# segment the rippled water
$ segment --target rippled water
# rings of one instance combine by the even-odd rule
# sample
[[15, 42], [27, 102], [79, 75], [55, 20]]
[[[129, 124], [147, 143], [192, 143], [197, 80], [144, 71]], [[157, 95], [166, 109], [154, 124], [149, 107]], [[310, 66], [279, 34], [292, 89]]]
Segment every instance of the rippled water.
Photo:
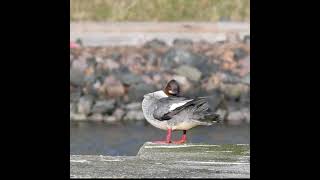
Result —
[[[166, 137], [166, 132], [147, 124], [111, 124], [87, 122], [70, 122], [70, 154], [105, 155], [136, 155], [140, 147], [147, 141], [162, 140]], [[224, 125], [208, 126], [199, 126], [187, 131], [188, 142], [193, 143], [225, 144], [234, 144], [232, 143], [243, 144], [250, 143], [250, 126], [246, 124], [238, 126], [228, 126]], [[179, 139], [182, 133], [181, 131], [173, 131], [173, 139]]]

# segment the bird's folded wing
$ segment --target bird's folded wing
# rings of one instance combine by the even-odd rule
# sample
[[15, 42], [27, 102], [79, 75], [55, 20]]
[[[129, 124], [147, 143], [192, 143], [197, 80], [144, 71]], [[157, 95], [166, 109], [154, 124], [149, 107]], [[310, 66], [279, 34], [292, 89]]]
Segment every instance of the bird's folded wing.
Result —
[[184, 98], [182, 99], [179, 97], [167, 97], [169, 98], [164, 98], [160, 99], [156, 109], [153, 114], [154, 118], [159, 120], [162, 121], [169, 120], [174, 116], [183, 110], [184, 110], [189, 107], [198, 106], [202, 105], [202, 104], [206, 103], [205, 98], [189, 99]]

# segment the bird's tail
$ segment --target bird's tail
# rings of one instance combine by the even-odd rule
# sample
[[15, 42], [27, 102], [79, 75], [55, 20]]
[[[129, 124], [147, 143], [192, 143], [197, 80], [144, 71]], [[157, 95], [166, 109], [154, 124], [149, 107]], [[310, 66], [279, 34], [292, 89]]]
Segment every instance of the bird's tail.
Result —
[[202, 98], [198, 98], [200, 99], [197, 99], [195, 104], [193, 113], [194, 119], [195, 119], [201, 123], [199, 124], [208, 125], [212, 125], [212, 124], [221, 122], [221, 119], [219, 115], [215, 113], [208, 111], [209, 109], [209, 104]]
[[211, 124], [216, 123], [222, 122], [221, 121], [221, 119], [219, 115], [218, 114], [209, 112], [210, 113], [205, 114], [204, 116], [204, 120], [209, 123]]

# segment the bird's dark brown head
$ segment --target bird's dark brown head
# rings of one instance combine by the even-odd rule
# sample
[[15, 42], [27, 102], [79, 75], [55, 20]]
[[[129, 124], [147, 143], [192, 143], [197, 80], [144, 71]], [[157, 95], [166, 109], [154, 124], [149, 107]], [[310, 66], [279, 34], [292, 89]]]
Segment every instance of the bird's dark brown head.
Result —
[[178, 96], [180, 92], [180, 90], [178, 82], [176, 80], [172, 80], [168, 82], [164, 90], [165, 94], [169, 96]]

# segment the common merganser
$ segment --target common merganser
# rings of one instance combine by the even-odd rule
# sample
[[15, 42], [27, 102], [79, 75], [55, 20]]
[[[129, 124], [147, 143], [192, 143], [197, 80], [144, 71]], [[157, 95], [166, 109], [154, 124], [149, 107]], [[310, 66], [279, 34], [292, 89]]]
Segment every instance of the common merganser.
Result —
[[[219, 121], [219, 115], [208, 111], [209, 107], [208, 103], [204, 97], [190, 99], [180, 96], [180, 90], [179, 85], [176, 80], [171, 80], [166, 86], [163, 90], [158, 91], [144, 95], [144, 98], [142, 102], [142, 107], [143, 113], [147, 121], [152, 125], [158, 128], [163, 130], [167, 130], [167, 135], [165, 141], [154, 141], [154, 143], [171, 143], [180, 144], [185, 143], [187, 139], [186, 135], [186, 131], [196, 126], [200, 125], [204, 125], [209, 126]], [[171, 141], [171, 132], [176, 130], [183, 130], [183, 135], [179, 141]]]

